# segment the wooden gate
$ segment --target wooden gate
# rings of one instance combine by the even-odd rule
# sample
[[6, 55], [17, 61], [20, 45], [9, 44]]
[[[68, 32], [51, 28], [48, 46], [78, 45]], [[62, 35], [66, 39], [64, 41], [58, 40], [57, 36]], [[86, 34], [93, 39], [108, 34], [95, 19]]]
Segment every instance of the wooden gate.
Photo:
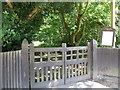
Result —
[[90, 66], [91, 64], [88, 53], [89, 53], [90, 50], [88, 46], [78, 47], [66, 47], [66, 44], [64, 43], [63, 42], [62, 47], [48, 48], [34, 48], [34, 45], [32, 44], [30, 44], [30, 78], [31, 88], [41, 88], [50, 87], [62, 84], [64, 84], [72, 82], [76, 82], [81, 80], [90, 79]]

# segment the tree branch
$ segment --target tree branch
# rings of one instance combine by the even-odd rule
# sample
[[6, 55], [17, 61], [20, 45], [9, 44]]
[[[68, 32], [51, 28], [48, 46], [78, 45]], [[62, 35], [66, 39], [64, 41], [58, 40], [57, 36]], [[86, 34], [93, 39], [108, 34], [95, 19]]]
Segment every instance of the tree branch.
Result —
[[13, 9], [12, 2], [11, 4], [10, 0], [6, 0], [8, 6]]
[[[73, 43], [75, 43], [75, 40], [76, 36], [80, 31], [80, 23], [86, 11], [88, 6], [88, 1], [87, 3], [84, 10], [82, 14], [80, 14], [80, 6], [82, 5], [79, 5], [78, 15], [77, 20], [77, 25], [76, 23], [77, 29], [73, 35]], [[80, 4], [81, 4], [81, 3], [80, 2]]]
[[35, 14], [40, 10], [38, 9], [43, 7], [40, 5], [39, 6], [32, 10], [32, 12], [28, 15], [28, 19], [30, 19], [35, 16]]
[[62, 21], [64, 26], [64, 30], [65, 28], [66, 30], [67, 31], [69, 36], [70, 36], [70, 33], [68, 25], [66, 22], [64, 15], [64, 13], [62, 12], [60, 12]]
[[84, 22], [83, 26], [84, 24], [83, 29], [82, 35], [81, 37], [75, 44], [77, 47], [83, 38], [85, 34], [83, 33], [85, 33], [86, 25]]

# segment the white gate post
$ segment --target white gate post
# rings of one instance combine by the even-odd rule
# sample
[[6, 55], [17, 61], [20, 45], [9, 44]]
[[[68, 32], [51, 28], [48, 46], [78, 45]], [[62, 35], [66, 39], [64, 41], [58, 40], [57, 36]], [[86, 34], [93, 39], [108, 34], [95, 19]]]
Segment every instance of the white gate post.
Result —
[[21, 70], [22, 74], [21, 72], [22, 84], [22, 88], [29, 88], [29, 68], [28, 55], [28, 42], [25, 38], [22, 43], [22, 47], [21, 58], [21, 68], [22, 72]]
[[98, 74], [98, 69], [97, 56], [97, 41], [93, 39], [92, 41], [93, 49], [92, 48], [93, 52], [93, 78], [91, 79], [96, 79]]
[[66, 43], [62, 43], [62, 49], [63, 47], [62, 53], [63, 65], [63, 74], [64, 84], [66, 84], [66, 63], [65, 65], [66, 61]]

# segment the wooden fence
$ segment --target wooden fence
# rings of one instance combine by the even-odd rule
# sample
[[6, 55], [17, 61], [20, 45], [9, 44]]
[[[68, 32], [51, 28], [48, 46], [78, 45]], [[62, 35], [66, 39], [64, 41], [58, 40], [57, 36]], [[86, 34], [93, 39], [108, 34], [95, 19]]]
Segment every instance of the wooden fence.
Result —
[[3, 83], [3, 87], [6, 88], [20, 88], [21, 86], [21, 50], [19, 51], [15, 51], [0, 53], [1, 62], [2, 60], [3, 62], [2, 63], [3, 67], [2, 65], [2, 69], [3, 79], [2, 77], [3, 81], [2, 79]]
[[67, 47], [65, 43], [62, 44], [62, 47], [46, 48], [34, 48], [33, 44], [30, 44], [30, 48], [29, 45], [27, 41], [28, 40], [24, 40], [22, 44], [22, 49], [17, 51], [5, 52], [1, 52], [0, 55], [0, 89], [5, 88], [31, 88], [50, 87], [55, 86], [59, 84], [65, 84], [73, 82], [75, 82], [87, 79], [94, 79], [98, 77], [96, 76], [100, 74], [103, 75], [118, 75], [118, 73], [116, 73], [116, 69], [117, 70], [119, 65], [118, 65], [120, 58], [120, 49], [106, 48], [98, 48], [97, 45], [97, 41], [93, 40], [86, 46], [71, 47]]
[[120, 49], [116, 48], [101, 48], [97, 47], [96, 51], [97, 49], [97, 54], [96, 52], [97, 56], [97, 62], [98, 74], [100, 75], [104, 75], [113, 76], [120, 77], [118, 76], [119, 74], [119, 67], [120, 57], [119, 59], [120, 55], [120, 52], [119, 54], [120, 50]]
[[27, 45], [28, 45], [26, 40], [24, 40], [22, 44], [22, 50], [15, 51], [5, 52], [1, 52], [0, 55], [0, 89], [5, 88], [29, 88], [29, 83], [28, 68], [29, 70], [28, 66], [29, 62], [28, 64], [28, 48], [24, 47]]

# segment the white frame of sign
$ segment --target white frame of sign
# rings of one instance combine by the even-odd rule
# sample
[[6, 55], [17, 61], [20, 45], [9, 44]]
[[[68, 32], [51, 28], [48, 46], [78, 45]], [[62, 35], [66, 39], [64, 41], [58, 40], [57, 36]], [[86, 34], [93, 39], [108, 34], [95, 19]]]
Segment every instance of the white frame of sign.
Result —
[[101, 43], [102, 46], [113, 46], [114, 44], [114, 42], [115, 30], [102, 30]]

